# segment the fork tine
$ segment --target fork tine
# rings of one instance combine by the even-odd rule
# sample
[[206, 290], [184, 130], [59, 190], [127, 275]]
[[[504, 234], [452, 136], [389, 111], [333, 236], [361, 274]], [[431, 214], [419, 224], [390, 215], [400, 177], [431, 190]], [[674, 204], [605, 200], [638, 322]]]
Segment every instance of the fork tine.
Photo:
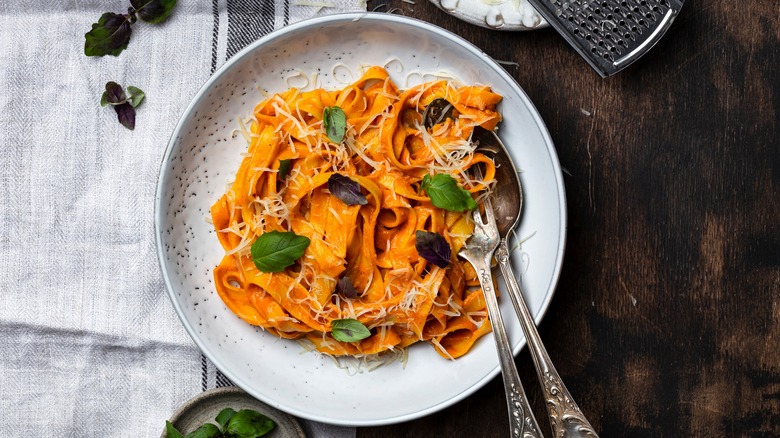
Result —
[[484, 197], [483, 204], [488, 225], [489, 224], [496, 224], [495, 215], [493, 205], [489, 195]]
[[477, 226], [482, 226], [484, 223], [482, 219], [481, 214], [478, 207], [473, 211], [472, 216]]

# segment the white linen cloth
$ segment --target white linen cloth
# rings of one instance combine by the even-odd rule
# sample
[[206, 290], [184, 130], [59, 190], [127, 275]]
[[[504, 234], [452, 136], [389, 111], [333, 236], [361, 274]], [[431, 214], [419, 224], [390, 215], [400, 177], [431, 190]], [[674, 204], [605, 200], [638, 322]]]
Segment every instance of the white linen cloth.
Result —
[[[159, 167], [168, 139], [181, 113], [199, 88], [228, 57], [267, 32], [313, 15], [366, 9], [360, 0], [331, 0], [333, 7], [296, 6], [296, 0], [180, 0], [169, 20], [159, 25], [136, 22], [128, 48], [117, 57], [90, 58], [83, 54], [84, 35], [103, 12], [126, 12], [130, 0], [74, 0], [22, 1], [0, 0], [0, 232], [0, 427], [3, 436], [68, 437], [156, 437], [163, 431], [165, 421], [178, 406], [205, 389], [231, 384], [202, 355], [180, 324], [161, 281], [154, 242], [153, 203]], [[107, 80], [138, 87], [146, 92], [146, 100], [138, 109], [135, 131], [121, 127], [112, 108], [100, 108], [99, 102]], [[355, 437], [355, 428], [340, 428], [302, 421], [310, 437]]]

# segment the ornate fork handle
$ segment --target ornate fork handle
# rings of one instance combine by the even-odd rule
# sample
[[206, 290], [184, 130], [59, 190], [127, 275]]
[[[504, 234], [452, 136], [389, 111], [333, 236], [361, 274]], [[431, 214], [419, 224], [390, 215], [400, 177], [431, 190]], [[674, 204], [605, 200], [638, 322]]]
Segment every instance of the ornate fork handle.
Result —
[[511, 436], [515, 438], [543, 438], [523, 388], [516, 366], [493, 287], [493, 279], [489, 262], [492, 257], [488, 255], [486, 260], [474, 260], [468, 259], [474, 267], [478, 275], [480, 284], [483, 289], [500, 361], [503, 379], [509, 412], [511, 431]]
[[534, 322], [523, 297], [522, 292], [511, 268], [506, 239], [501, 239], [495, 255], [505, 280], [510, 296], [520, 320], [536, 369], [544, 394], [548, 413], [554, 437], [559, 438], [568, 437], [598, 438], [597, 434], [576, 403], [563, 383], [552, 362], [542, 342]]

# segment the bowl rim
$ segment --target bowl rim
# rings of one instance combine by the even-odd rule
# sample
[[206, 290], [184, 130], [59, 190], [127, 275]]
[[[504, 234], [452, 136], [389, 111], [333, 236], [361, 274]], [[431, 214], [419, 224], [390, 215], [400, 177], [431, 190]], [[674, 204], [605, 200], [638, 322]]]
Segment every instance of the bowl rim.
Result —
[[[306, 19], [275, 30], [249, 44], [220, 66], [199, 89], [183, 111], [168, 141], [161, 161], [155, 193], [154, 218], [156, 253], [166, 292], [182, 325], [199, 350], [227, 377], [236, 385], [255, 398], [296, 417], [340, 426], [375, 426], [395, 424], [420, 418], [442, 410], [463, 400], [481, 388], [500, 373], [498, 362], [495, 367], [472, 385], [456, 395], [419, 411], [378, 419], [341, 421], [303, 411], [287, 405], [283, 405], [257, 392], [224, 366], [223, 362], [196, 336], [194, 327], [183, 318], [182, 307], [176, 298], [169, 274], [165, 267], [162, 221], [164, 212], [162, 207], [164, 183], [168, 172], [168, 163], [186, 122], [192, 117], [195, 107], [209, 91], [233, 66], [259, 47], [285, 35], [305, 28], [326, 24], [357, 21], [376, 21], [411, 26], [453, 41], [480, 58], [502, 77], [528, 108], [548, 150], [557, 188], [560, 214], [560, 235], [550, 285], [543, 299], [538, 313], [534, 319], [538, 325], [548, 310], [560, 279], [565, 254], [568, 226], [565, 189], [561, 165], [550, 134], [535, 105], [516, 81], [500, 64], [478, 47], [464, 38], [439, 26], [416, 18], [377, 12], [346, 12]], [[525, 347], [526, 341], [524, 337], [512, 350], [515, 356]]]

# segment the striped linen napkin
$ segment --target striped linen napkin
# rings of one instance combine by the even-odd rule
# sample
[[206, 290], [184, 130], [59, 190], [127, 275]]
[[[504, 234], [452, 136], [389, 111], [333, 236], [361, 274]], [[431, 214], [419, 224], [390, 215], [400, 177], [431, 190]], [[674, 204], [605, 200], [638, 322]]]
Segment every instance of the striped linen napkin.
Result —
[[[199, 351], [182, 327], [165, 292], [157, 262], [154, 239], [153, 204], [159, 167], [168, 139], [181, 113], [199, 88], [219, 66], [239, 50], [266, 33], [305, 18], [338, 12], [366, 10], [361, 0], [328, 0], [328, 7], [298, 0], [180, 0], [171, 17], [159, 26], [137, 22], [128, 48], [118, 56], [90, 57], [84, 56], [84, 35], [103, 12], [125, 12], [130, 0], [53, 0], [42, 2], [0, 0], [0, 233], [0, 427], [3, 436], [69, 437], [158, 437], [168, 416], [183, 402], [207, 389], [231, 384]], [[107, 81], [140, 87], [147, 97], [138, 109], [134, 132], [120, 126], [113, 111], [98, 104]], [[355, 429], [302, 421], [310, 437], [355, 437]]]

